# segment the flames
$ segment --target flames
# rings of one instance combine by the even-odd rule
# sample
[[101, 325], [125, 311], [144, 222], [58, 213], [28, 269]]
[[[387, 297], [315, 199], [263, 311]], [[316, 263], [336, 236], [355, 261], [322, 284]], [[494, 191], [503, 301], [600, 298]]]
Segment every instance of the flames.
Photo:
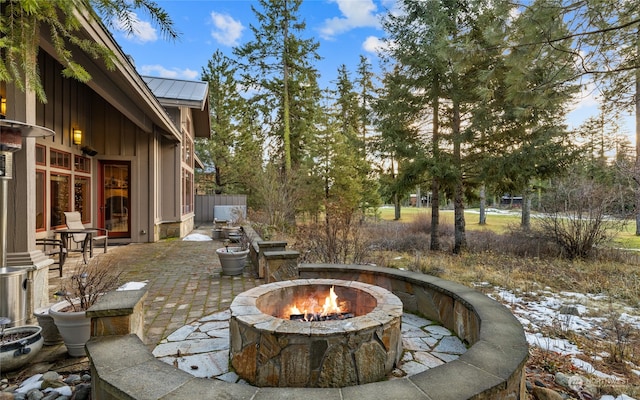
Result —
[[313, 297], [302, 299], [294, 299], [294, 303], [287, 307], [285, 311], [285, 318], [289, 319], [293, 316], [301, 316], [300, 320], [309, 321], [317, 320], [321, 317], [325, 317], [331, 315], [341, 315], [346, 311], [343, 303], [338, 302], [338, 297], [335, 293], [333, 285], [329, 290], [329, 295], [325, 297], [323, 305], [319, 300]]

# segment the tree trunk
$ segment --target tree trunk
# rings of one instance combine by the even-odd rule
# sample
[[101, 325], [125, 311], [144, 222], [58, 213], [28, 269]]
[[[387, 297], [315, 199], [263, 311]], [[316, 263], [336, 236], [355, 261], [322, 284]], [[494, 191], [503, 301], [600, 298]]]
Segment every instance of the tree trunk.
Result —
[[440, 250], [439, 231], [439, 182], [437, 178], [433, 178], [431, 189], [432, 189], [431, 202], [431, 213], [430, 250], [435, 251]]
[[[440, 251], [439, 228], [439, 177], [434, 174], [431, 187], [431, 219], [430, 242], [430, 250], [435, 251]], [[437, 164], [439, 160], [439, 101], [437, 79], [434, 83], [436, 94], [433, 99], [433, 106], [432, 111], [433, 115], [432, 128], [432, 150], [434, 159]]]
[[[640, 236], [640, 68], [637, 68], [635, 74], [635, 101], [636, 99], [635, 108], [636, 153], [635, 168], [635, 180], [637, 184], [635, 192], [635, 202], [636, 224], [636, 236]], [[637, 51], [640, 51], [640, 29], [637, 34], [637, 40], [636, 47]]]
[[454, 194], [454, 236], [455, 241], [453, 250], [455, 254], [460, 254], [466, 246], [465, 221], [464, 214], [464, 180], [462, 171], [461, 152], [461, 129], [460, 106], [456, 100], [453, 104], [453, 118], [452, 129], [454, 146], [453, 151], [453, 156], [455, 165], [457, 172], [457, 182], [455, 183]]
[[454, 254], [460, 254], [466, 246], [465, 220], [464, 217], [464, 203], [463, 186], [462, 182], [458, 182], [454, 190], [454, 215], [455, 235]]
[[530, 223], [531, 201], [531, 196], [529, 191], [525, 190], [523, 193], [522, 205], [521, 218], [521, 227], [526, 231], [530, 230]]
[[483, 183], [480, 188], [480, 200], [479, 221], [479, 225], [486, 225], [486, 195], [485, 186]]
[[[288, 175], [291, 171], [292, 166], [291, 153], [290, 122], [289, 97], [289, 72], [288, 47], [288, 21], [284, 21], [283, 26], [284, 30], [283, 35], [284, 39], [282, 60], [283, 66], [283, 121], [284, 125], [283, 130], [284, 153], [285, 171]], [[285, 1], [285, 10], [287, 7], [287, 2]]]
[[394, 209], [395, 213], [394, 216], [394, 220], [400, 220], [401, 216], [401, 208], [398, 194], [396, 192], [394, 195]]

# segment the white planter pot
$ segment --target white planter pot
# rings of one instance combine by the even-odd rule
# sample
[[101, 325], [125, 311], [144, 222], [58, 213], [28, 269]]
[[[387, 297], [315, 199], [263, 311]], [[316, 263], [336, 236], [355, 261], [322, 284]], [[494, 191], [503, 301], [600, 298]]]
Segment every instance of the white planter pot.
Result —
[[68, 301], [63, 301], [52, 305], [49, 310], [49, 313], [52, 317], [62, 337], [69, 354], [73, 357], [83, 357], [86, 355], [85, 344], [90, 339], [91, 325], [91, 319], [87, 317], [85, 311], [69, 311], [67, 312], [59, 311], [68, 306]]
[[42, 329], [41, 334], [44, 340], [44, 345], [49, 346], [57, 344], [64, 342], [63, 341], [58, 329], [55, 324], [52, 317], [49, 314], [49, 307], [45, 307], [34, 310], [34, 316], [37, 318], [38, 324]]
[[28, 335], [20, 339], [0, 345], [0, 371], [3, 372], [18, 369], [26, 364], [37, 355], [42, 348], [44, 340], [41, 334], [42, 328], [38, 326], [25, 325], [25, 326], [4, 329], [4, 337], [16, 333], [28, 333]]
[[223, 274], [233, 276], [242, 274], [248, 257], [249, 251], [248, 249], [242, 251], [240, 247], [225, 247], [215, 250], [218, 256], [221, 264]]

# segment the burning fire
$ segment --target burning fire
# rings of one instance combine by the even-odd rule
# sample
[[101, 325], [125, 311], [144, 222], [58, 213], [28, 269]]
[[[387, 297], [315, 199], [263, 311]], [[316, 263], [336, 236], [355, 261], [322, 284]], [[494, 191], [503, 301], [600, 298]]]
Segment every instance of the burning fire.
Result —
[[298, 299], [294, 300], [294, 304], [290, 305], [285, 313], [286, 318], [292, 319], [294, 315], [300, 318], [295, 318], [306, 321], [320, 320], [318, 319], [332, 315], [342, 315], [345, 311], [343, 302], [341, 305], [338, 301], [338, 297], [335, 293], [333, 285], [329, 290], [329, 295], [325, 297], [324, 304], [320, 304], [317, 299], [312, 297], [305, 299]]

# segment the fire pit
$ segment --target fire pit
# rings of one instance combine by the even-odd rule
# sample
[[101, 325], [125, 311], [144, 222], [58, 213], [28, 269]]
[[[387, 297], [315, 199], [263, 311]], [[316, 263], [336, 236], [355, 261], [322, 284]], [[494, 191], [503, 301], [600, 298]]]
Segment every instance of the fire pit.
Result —
[[255, 386], [286, 387], [342, 387], [378, 381], [384, 379], [400, 359], [402, 351], [401, 322], [403, 308], [401, 300], [386, 289], [360, 282], [328, 279], [304, 279], [271, 283], [254, 288], [238, 295], [231, 304], [230, 337], [232, 365], [239, 376]]

